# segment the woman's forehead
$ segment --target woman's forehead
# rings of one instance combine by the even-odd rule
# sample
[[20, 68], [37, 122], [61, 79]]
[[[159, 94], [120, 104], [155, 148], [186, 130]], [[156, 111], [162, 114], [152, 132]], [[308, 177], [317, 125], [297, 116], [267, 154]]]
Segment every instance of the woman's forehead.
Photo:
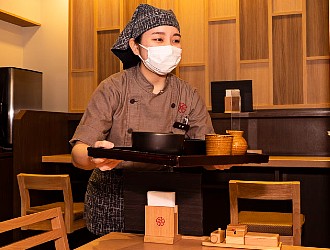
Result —
[[146, 35], [161, 34], [168, 35], [178, 35], [180, 34], [179, 30], [175, 27], [173, 26], [169, 26], [165, 25], [163, 26], [158, 26], [147, 31], [142, 35]]

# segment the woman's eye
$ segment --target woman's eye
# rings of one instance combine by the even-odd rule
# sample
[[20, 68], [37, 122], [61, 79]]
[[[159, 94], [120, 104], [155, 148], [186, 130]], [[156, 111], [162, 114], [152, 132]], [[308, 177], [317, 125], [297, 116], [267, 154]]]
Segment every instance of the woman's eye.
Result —
[[164, 40], [161, 38], [156, 38], [152, 40], [159, 42], [162, 42]]
[[172, 41], [174, 42], [172, 43], [178, 43], [179, 44], [180, 43], [180, 39], [176, 39]]

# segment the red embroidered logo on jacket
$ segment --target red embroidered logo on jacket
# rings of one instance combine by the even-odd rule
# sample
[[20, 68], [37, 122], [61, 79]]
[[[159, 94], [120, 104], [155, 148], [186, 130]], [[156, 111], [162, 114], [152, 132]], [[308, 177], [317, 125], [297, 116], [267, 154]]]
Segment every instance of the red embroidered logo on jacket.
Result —
[[184, 103], [179, 103], [178, 110], [179, 113], [185, 113], [187, 109], [187, 105]]

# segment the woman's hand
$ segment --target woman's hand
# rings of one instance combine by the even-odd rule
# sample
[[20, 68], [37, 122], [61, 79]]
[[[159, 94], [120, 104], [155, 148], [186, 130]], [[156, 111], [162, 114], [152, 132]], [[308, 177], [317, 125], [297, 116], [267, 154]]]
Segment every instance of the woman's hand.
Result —
[[[95, 164], [95, 168], [99, 168], [102, 171], [112, 170], [114, 168], [120, 163], [123, 161], [121, 160], [112, 159], [102, 158], [96, 158], [90, 157], [90, 161], [94, 163]], [[95, 142], [94, 147], [99, 148], [101, 147], [102, 148], [110, 149], [114, 147], [114, 145], [113, 143], [109, 141], [103, 140], [104, 141], [99, 141]]]
[[[89, 157], [87, 148], [90, 146], [82, 142], [78, 141], [73, 148], [71, 153], [72, 157], [72, 162], [74, 166], [83, 169], [87, 170], [91, 170], [95, 168], [99, 168], [101, 171], [110, 170], [116, 167], [122, 160], [109, 159], [101, 158], [97, 158]], [[95, 147], [112, 148], [114, 147], [114, 143], [107, 141], [97, 141], [94, 145]]]
[[202, 167], [205, 169], [208, 170], [225, 170], [229, 169], [234, 165], [206, 165]]

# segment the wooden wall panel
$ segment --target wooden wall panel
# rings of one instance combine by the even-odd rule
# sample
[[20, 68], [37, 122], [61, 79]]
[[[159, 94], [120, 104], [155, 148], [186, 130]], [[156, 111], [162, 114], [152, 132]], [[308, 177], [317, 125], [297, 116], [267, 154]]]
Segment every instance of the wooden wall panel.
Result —
[[307, 56], [329, 56], [329, 0], [306, 0], [306, 14], [307, 44]]
[[303, 89], [302, 66], [303, 62], [302, 43], [302, 24], [301, 15], [294, 15], [290, 16], [277, 16], [273, 18], [273, 89], [274, 105], [295, 104], [303, 104]]
[[[210, 92], [209, 81], [244, 79], [252, 78], [254, 87], [254, 104], [256, 109], [282, 108], [330, 107], [329, 90], [329, 0], [169, 0], [70, 0], [70, 53], [69, 100], [70, 110], [76, 111], [78, 107], [84, 107], [89, 98], [88, 94], [81, 95], [80, 84], [76, 74], [85, 73], [89, 75], [88, 80], [93, 78], [88, 74], [94, 74], [94, 81], [89, 81], [90, 87], [84, 86], [91, 93], [90, 89], [95, 89], [97, 83], [109, 75], [120, 70], [122, 66], [112, 54], [109, 50], [117, 35], [113, 32], [118, 32], [122, 30], [130, 19], [137, 6], [143, 2], [164, 9], [172, 9], [180, 22], [182, 37], [183, 55], [180, 68], [174, 71], [196, 85], [195, 76], [199, 83], [204, 82], [204, 87], [199, 86], [204, 92], [206, 102], [208, 103]], [[203, 71], [205, 77], [200, 81]], [[312, 87], [316, 84], [317, 88]]]
[[284, 13], [297, 12], [301, 12], [302, 10], [302, 5], [303, 7], [302, 1], [305, 1], [303, 0], [272, 0], [273, 4], [272, 3], [273, 13]]
[[240, 60], [248, 60], [267, 59], [269, 58], [268, 53], [268, 9], [267, 0], [241, 0], [239, 7], [240, 38]]
[[205, 88], [206, 83], [205, 82], [205, 67], [203, 66], [194, 66], [190, 67], [186, 66], [188, 67], [180, 67], [179, 70], [179, 76], [186, 81], [192, 86], [194, 86], [198, 91], [198, 92], [204, 100], [206, 95]]
[[307, 66], [308, 86], [307, 90], [308, 96], [307, 100], [308, 104], [323, 103], [330, 103], [330, 83], [329, 85], [330, 79], [330, 65], [329, 60], [314, 60], [312, 61], [308, 61]]
[[236, 17], [237, 9], [237, 1], [235, 0], [209, 0], [208, 3], [208, 7], [209, 19], [220, 19], [231, 18]]
[[247, 79], [251, 79], [252, 81], [253, 101], [253, 105], [257, 107], [258, 106], [268, 106], [272, 105], [272, 92], [271, 85], [269, 82], [269, 64], [267, 63], [250, 63], [248, 64], [241, 64], [240, 74], [240, 78], [243, 80]]
[[182, 46], [183, 50], [181, 63], [205, 63], [205, 39], [206, 33], [205, 29], [206, 25], [205, 8], [205, 0], [179, 0], [178, 5], [177, 16], [180, 24], [181, 30], [182, 40]]
[[110, 75], [120, 71], [120, 60], [111, 52], [111, 48], [114, 43], [117, 39], [119, 35], [119, 30], [115, 30], [111, 31], [100, 31], [97, 33], [98, 37], [98, 52], [97, 63], [98, 73], [97, 82], [99, 83]]
[[94, 9], [94, 1], [90, 0], [72, 0], [71, 3], [71, 32], [71, 54], [72, 52], [71, 61], [71, 67], [73, 70], [78, 69], [93, 69], [94, 67]]
[[234, 20], [227, 21], [211, 22], [209, 26], [209, 77], [210, 81], [227, 80], [232, 80], [236, 79], [236, 68], [237, 70], [236, 61], [236, 24]]
[[175, 0], [165, 0], [167, 1], [161, 0], [147, 0], [147, 3], [158, 8], [169, 10], [170, 9], [175, 12]]
[[143, 3], [147, 3], [147, 1], [145, 0], [123, 0], [124, 4], [123, 5], [123, 22], [124, 28], [129, 21], [130, 21], [133, 14], [135, 10], [138, 6], [138, 5]]
[[71, 94], [70, 99], [71, 107], [71, 111], [75, 112], [79, 111], [79, 112], [83, 111], [86, 107], [91, 95], [93, 92], [95, 88], [94, 83], [94, 72], [78, 72], [72, 74], [71, 86], [71, 89], [75, 91], [70, 91]]
[[97, 27], [98, 29], [102, 29], [112, 27], [120, 27], [120, 1], [118, 0], [98, 0], [97, 9], [97, 21], [98, 19]]

